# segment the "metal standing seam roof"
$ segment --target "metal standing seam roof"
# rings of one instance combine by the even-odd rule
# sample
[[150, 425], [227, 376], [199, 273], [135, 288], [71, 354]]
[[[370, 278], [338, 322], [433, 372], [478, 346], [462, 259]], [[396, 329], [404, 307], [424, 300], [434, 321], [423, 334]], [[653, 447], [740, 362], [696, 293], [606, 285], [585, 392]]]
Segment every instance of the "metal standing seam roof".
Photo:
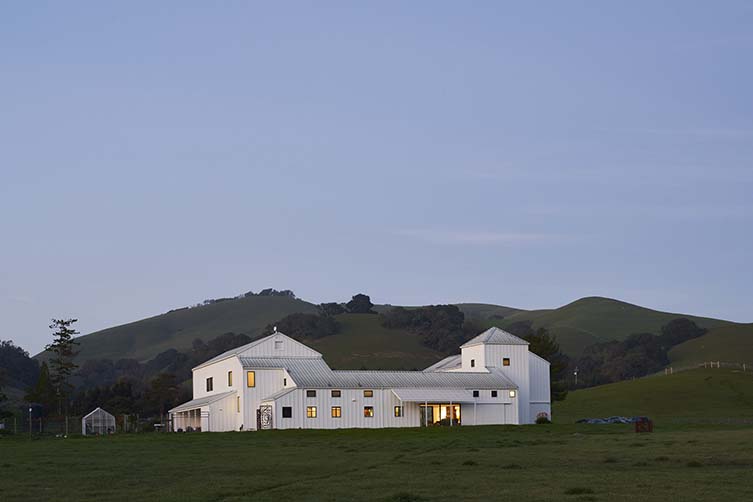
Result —
[[204, 362], [193, 368], [194, 370], [208, 365], [212, 363], [226, 359], [233, 356], [236, 356], [272, 338], [281, 336], [297, 344], [303, 345], [307, 348], [315, 352], [321, 356], [320, 354], [309, 347], [294, 339], [280, 332], [276, 332], [271, 335], [260, 338], [242, 346], [231, 349]]
[[499, 369], [492, 369], [487, 372], [433, 372], [411, 371], [379, 371], [375, 370], [355, 371], [332, 371], [322, 358], [257, 358], [239, 357], [244, 368], [272, 369], [277, 368], [287, 370], [298, 388], [342, 388], [346, 389], [369, 388], [445, 388], [468, 389], [517, 389], [516, 385]]
[[422, 371], [430, 372], [435, 371], [445, 370], [460, 367], [461, 365], [461, 354], [449, 356], [426, 368]]
[[492, 327], [462, 345], [461, 344], [461, 349], [467, 347], [482, 344], [519, 345], [528, 345], [527, 341], [501, 329], [496, 327]]
[[478, 399], [472, 397], [471, 391], [467, 390], [453, 389], [393, 389], [392, 391], [399, 400], [405, 402], [442, 402], [463, 403], [474, 402]]
[[222, 393], [209, 395], [207, 396], [189, 401], [169, 410], [169, 413], [185, 411], [202, 407], [210, 404], [234, 394], [236, 394], [236, 391], [230, 391]]

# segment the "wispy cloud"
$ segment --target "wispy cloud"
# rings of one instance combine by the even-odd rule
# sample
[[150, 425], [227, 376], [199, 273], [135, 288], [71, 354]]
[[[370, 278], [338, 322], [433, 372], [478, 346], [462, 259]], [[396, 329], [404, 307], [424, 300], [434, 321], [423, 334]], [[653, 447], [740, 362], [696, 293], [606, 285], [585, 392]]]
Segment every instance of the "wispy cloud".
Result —
[[400, 236], [413, 238], [435, 243], [484, 245], [493, 244], [523, 244], [555, 239], [557, 236], [549, 234], [529, 233], [514, 233], [487, 231], [460, 231], [428, 229], [399, 229], [395, 233]]

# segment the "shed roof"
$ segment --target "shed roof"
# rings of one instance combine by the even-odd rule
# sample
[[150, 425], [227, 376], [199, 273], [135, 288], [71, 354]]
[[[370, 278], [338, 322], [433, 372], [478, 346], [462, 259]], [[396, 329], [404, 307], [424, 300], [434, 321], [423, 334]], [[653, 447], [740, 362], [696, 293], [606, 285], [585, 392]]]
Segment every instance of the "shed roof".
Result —
[[392, 391], [399, 400], [405, 402], [437, 402], [456, 403], [473, 402], [475, 401], [470, 390], [450, 389], [393, 389]]
[[501, 329], [496, 327], [492, 327], [462, 345], [460, 349], [472, 346], [482, 344], [511, 345], [528, 345], [527, 341]]
[[230, 396], [231, 395], [236, 393], [236, 391], [229, 391], [224, 393], [214, 394], [189, 401], [169, 410], [169, 413], [184, 411], [186, 411], [203, 407]]
[[461, 365], [461, 354], [449, 356], [428, 367], [423, 370], [428, 372], [444, 370], [460, 367]]

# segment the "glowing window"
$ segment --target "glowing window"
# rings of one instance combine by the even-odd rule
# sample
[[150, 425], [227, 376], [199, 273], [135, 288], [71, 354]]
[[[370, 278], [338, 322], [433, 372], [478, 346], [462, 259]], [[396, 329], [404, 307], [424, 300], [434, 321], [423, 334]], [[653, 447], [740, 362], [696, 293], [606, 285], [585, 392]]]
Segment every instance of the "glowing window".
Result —
[[373, 390], [364, 390], [363, 392], [363, 396], [367, 398], [372, 398], [373, 396]]
[[233, 372], [231, 371], [229, 371], [227, 376], [228, 384], [229, 387], [232, 387], [233, 383]]
[[213, 379], [214, 378], [210, 377], [206, 379], [206, 391], [209, 392], [213, 391]]
[[308, 406], [307, 409], [307, 418], [316, 418], [317, 416], [317, 408], [314, 406]]
[[255, 372], [253, 371], [247, 371], [247, 387], [255, 387]]
[[473, 393], [473, 397], [479, 397], [479, 392], [478, 390], [474, 390]]
[[503, 366], [510, 366], [510, 358], [503, 358]]
[[498, 397], [498, 391], [494, 390], [492, 390], [491, 393], [491, 397]]
[[516, 391], [514, 390], [510, 390], [509, 393], [509, 397], [511, 398], [515, 398], [516, 396]]
[[331, 397], [336, 398], [340, 398], [341, 396], [341, 391], [339, 390], [332, 390], [331, 393]]
[[240, 396], [237, 396], [236, 407], [237, 407], [237, 411], [239, 414], [241, 410], [240, 407]]
[[401, 406], [395, 406], [394, 409], [394, 416], [397, 417], [402, 417], [403, 415], [403, 407]]
[[475, 359], [471, 359], [470, 364], [471, 367], [475, 367]]
[[316, 397], [316, 390], [307, 390], [306, 393], [306, 397], [310, 398], [315, 397]]
[[364, 417], [365, 417], [369, 418], [374, 417], [374, 407], [370, 406], [365, 406], [364, 409]]
[[292, 418], [292, 407], [283, 407], [282, 410], [282, 417], [285, 418]]
[[331, 408], [331, 414], [332, 418], [341, 418], [341, 407], [339, 406], [334, 406], [332, 407]]

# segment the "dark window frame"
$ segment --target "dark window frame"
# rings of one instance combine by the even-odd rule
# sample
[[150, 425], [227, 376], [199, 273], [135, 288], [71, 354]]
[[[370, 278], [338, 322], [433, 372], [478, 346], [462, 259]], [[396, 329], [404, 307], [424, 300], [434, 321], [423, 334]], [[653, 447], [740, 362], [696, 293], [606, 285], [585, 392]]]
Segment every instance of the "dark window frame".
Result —
[[471, 359], [470, 361], [470, 365], [472, 368], [475, 367], [475, 359]]
[[[374, 418], [375, 414], [374, 407], [372, 406], [364, 406], [363, 411], [364, 409], [364, 418]], [[370, 414], [369, 412], [368, 410], [370, 410]]]
[[498, 391], [496, 390], [492, 390], [491, 393], [491, 397], [494, 398], [498, 397]]
[[307, 406], [306, 415], [308, 419], [316, 419], [318, 415], [317, 410], [317, 406]]
[[505, 357], [504, 359], [503, 357], [502, 365], [506, 367], [512, 366], [511, 365], [511, 361], [509, 357]]
[[283, 406], [282, 409], [282, 418], [292, 418], [292, 407], [290, 406]]
[[212, 392], [213, 390], [213, 377], [207, 377], [206, 380], [206, 392]]
[[331, 397], [334, 398], [341, 398], [341, 390], [331, 390]]
[[363, 397], [366, 398], [373, 398], [374, 394], [374, 391], [372, 390], [364, 390], [363, 393]]
[[342, 417], [342, 410], [341, 406], [331, 406], [331, 418], [335, 418], [338, 419]]
[[399, 405], [395, 405], [397, 406], [394, 406], [394, 417], [399, 418], [404, 416], [404, 413], [403, 406]]
[[474, 390], [473, 393], [473, 397], [475, 398], [479, 397], [479, 393], [480, 394], [478, 390]]
[[316, 390], [306, 390], [306, 397], [309, 398], [316, 398], [317, 396]]

